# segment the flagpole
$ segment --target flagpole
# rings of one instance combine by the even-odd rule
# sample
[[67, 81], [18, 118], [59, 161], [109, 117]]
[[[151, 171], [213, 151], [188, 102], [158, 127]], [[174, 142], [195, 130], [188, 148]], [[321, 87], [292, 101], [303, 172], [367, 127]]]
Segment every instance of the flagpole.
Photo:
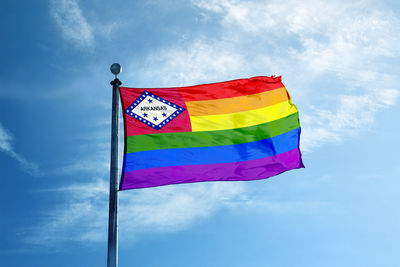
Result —
[[119, 87], [122, 83], [117, 77], [122, 69], [119, 63], [113, 63], [110, 68], [111, 72], [115, 75], [115, 79], [110, 82], [113, 91], [112, 98], [112, 112], [111, 147], [110, 170], [110, 185], [109, 208], [108, 242], [107, 267], [117, 267], [118, 263], [118, 222], [117, 218], [118, 202], [118, 150], [119, 128]]

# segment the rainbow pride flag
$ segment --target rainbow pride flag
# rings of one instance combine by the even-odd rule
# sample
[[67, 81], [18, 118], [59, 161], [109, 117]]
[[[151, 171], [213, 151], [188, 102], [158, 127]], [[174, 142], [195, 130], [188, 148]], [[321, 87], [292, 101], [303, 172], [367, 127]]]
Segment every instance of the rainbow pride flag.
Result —
[[292, 102], [289, 94], [281, 81], [281, 77], [267, 77], [261, 76], [247, 79], [240, 79], [231, 81], [185, 87], [163, 88], [120, 88], [123, 110], [125, 139], [124, 158], [120, 190], [151, 187], [172, 184], [208, 181], [231, 181], [264, 179], [292, 169], [304, 167], [299, 148], [300, 128], [297, 108]]

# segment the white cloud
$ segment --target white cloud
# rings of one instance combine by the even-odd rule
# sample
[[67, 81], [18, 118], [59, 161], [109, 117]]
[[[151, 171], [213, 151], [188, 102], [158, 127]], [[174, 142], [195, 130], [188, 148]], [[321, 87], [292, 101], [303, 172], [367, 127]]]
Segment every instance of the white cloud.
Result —
[[88, 159], [83, 159], [77, 160], [68, 165], [65, 166], [57, 169], [54, 173], [61, 174], [69, 174], [81, 172], [88, 172], [92, 174], [95, 173], [105, 173], [108, 169], [109, 171], [109, 165], [104, 157], [99, 156], [95, 155], [92, 155], [92, 157]]
[[2, 151], [8, 151], [6, 152], [12, 151], [12, 145], [11, 143], [13, 139], [10, 133], [0, 124], [0, 149], [4, 150]]
[[[202, 40], [197, 40], [185, 47], [173, 47], [160, 50], [149, 56], [147, 60], [147, 64], [148, 68], [142, 68], [140, 75], [141, 79], [147, 82], [155, 82], [154, 86], [169, 86], [186, 85], [207, 80], [219, 80], [221, 76], [230, 77], [234, 78], [234, 73], [246, 63], [240, 54], [234, 54], [226, 47], [230, 46], [228, 42], [212, 42], [208, 43]], [[154, 79], [154, 73], [157, 73], [159, 78]], [[128, 69], [136, 69], [136, 67], [128, 67]], [[133, 78], [128, 76], [128, 81]], [[147, 83], [147, 87], [152, 85]]]
[[[217, 210], [234, 204], [235, 200], [243, 198], [243, 184], [237, 183], [208, 183], [167, 186], [142, 190], [133, 190], [120, 192], [119, 211], [119, 217], [120, 241], [132, 240], [138, 233], [149, 231], [171, 232], [181, 230], [198, 221], [207, 217]], [[92, 242], [103, 241], [107, 239], [108, 205], [108, 196], [109, 184], [103, 180], [97, 180], [90, 183], [74, 185], [47, 191], [46, 194], [54, 193], [64, 195], [68, 200], [66, 204], [60, 205], [44, 216], [43, 223], [31, 230], [25, 241], [32, 244], [48, 246], [53, 246], [66, 241], [88, 241]]]
[[[203, 11], [214, 13], [220, 24], [220, 34], [215, 37], [198, 37], [182, 45], [176, 45], [150, 54], [140, 76], [147, 86], [174, 86], [225, 80], [263, 74], [283, 75], [283, 80], [300, 108], [303, 130], [303, 149], [309, 150], [331, 141], [340, 141], [346, 136], [352, 135], [373, 124], [375, 112], [396, 104], [399, 95], [398, 86], [399, 81], [396, 71], [388, 60], [399, 59], [400, 55], [397, 45], [400, 40], [400, 26], [399, 19], [391, 13], [378, 10], [373, 4], [367, 1], [350, 2], [346, 1], [329, 2], [317, 0], [295, 1], [251, 1], [216, 0], [192, 2]], [[158, 73], [158, 78], [154, 78], [154, 73]]]
[[242, 183], [225, 183], [204, 183], [188, 184], [147, 189], [133, 192], [128, 191], [121, 194], [121, 223], [123, 232], [130, 232], [129, 224], [133, 223], [137, 229], [132, 231], [142, 231], [146, 230], [167, 232], [180, 230], [195, 222], [205, 218], [217, 210], [221, 208], [229, 205], [237, 199], [243, 197], [244, 188]]
[[52, 190], [45, 191], [46, 194], [56, 193], [60, 196], [66, 196], [68, 200], [63, 204], [58, 205], [50, 213], [42, 214], [43, 222], [33, 229], [29, 229], [29, 233], [25, 237], [25, 241], [32, 244], [48, 246], [53, 246], [59, 242], [72, 241], [99, 241], [104, 239], [107, 228], [107, 209], [106, 205], [107, 193], [107, 186], [106, 181], [98, 180], [94, 182], [81, 185], [73, 185]]
[[308, 213], [306, 214], [315, 213], [319, 213], [320, 215], [321, 210], [331, 209], [335, 207], [334, 203], [326, 201], [308, 201], [304, 200], [286, 201], [270, 201], [263, 199], [261, 200], [251, 201], [251, 204], [254, 210], [262, 210], [260, 211], [276, 214], [284, 214], [291, 213], [289, 214], [300, 213]]
[[[275, 214], [299, 212], [304, 213], [317, 212], [328, 207], [333, 208], [332, 203], [314, 200], [274, 200], [273, 196], [267, 200], [246, 188], [246, 182], [210, 182], [175, 185], [119, 192], [119, 221], [118, 225], [120, 242], [134, 242], [140, 234], [148, 232], [169, 233], [183, 230], [197, 223], [201, 223], [214, 213], [222, 209], [242, 207]], [[63, 198], [67, 200], [41, 216], [42, 222], [23, 235], [26, 242], [35, 245], [50, 247], [57, 250], [64, 242], [81, 242], [88, 245], [94, 242], [103, 242], [107, 241], [108, 205], [108, 196], [109, 184], [104, 180], [99, 179], [89, 183], [82, 183], [43, 192], [47, 194], [57, 194], [58, 198]]]
[[[94, 46], [96, 38], [99, 37], [103, 39], [110, 39], [120, 26], [127, 24], [115, 17], [112, 22], [103, 21], [103, 17], [96, 17], [89, 20], [82, 8], [78, 0], [50, 0], [50, 13], [58, 26], [61, 30], [63, 36], [66, 40], [70, 41], [80, 48], [91, 48]], [[94, 9], [96, 6], [92, 6]]]
[[338, 96], [338, 105], [334, 111], [310, 106], [310, 112], [303, 114], [302, 119], [303, 125], [303, 132], [302, 145], [307, 152], [327, 142], [337, 141], [341, 141], [344, 136], [356, 134], [363, 129], [368, 130], [368, 126], [374, 123], [374, 114], [380, 109], [394, 105], [399, 95], [399, 91], [391, 89], [383, 89], [360, 95], [342, 95]]
[[25, 171], [34, 176], [36, 176], [40, 174], [39, 168], [37, 164], [28, 160], [21, 155], [15, 151], [12, 144], [14, 139], [10, 132], [8, 131], [0, 124], [0, 151], [2, 151], [14, 159], [20, 164], [24, 171]]
[[50, 12], [59, 27], [61, 28], [64, 38], [71, 41], [77, 45], [83, 47], [88, 47], [92, 46], [94, 42], [94, 38], [93, 29], [83, 14], [77, 0], [52, 0]]
[[[302, 145], [304, 149], [311, 150], [327, 142], [337, 142], [373, 125], [375, 113], [396, 104], [399, 94], [397, 73], [386, 59], [399, 60], [399, 51], [396, 47], [400, 39], [399, 20], [389, 12], [378, 11], [369, 1], [352, 2], [338, 1], [242, 1], [193, 1], [202, 11], [215, 14], [219, 19], [220, 35], [213, 37], [205, 35], [153, 52], [139, 68], [132, 65], [127, 69], [140, 69], [139, 73], [127, 78], [127, 83], [145, 87], [160, 86], [175, 86], [224, 80], [255, 75], [283, 75], [284, 81], [300, 109], [303, 131]], [[230, 207], [242, 201], [251, 206], [242, 183], [204, 183], [161, 187], [152, 189], [128, 191], [120, 193], [120, 227], [121, 239], [134, 236], [139, 232], [148, 231], [168, 232], [183, 229], [223, 208]], [[53, 218], [36, 229], [30, 238], [30, 242], [37, 242], [39, 235], [44, 243], [52, 244], [61, 240], [84, 240], [97, 241], [106, 239], [107, 205], [108, 183], [101, 180], [91, 184], [76, 185], [58, 190], [67, 194], [68, 202], [47, 215]], [[317, 208], [325, 203], [303, 202], [283, 203], [272, 199], [262, 204], [266, 210], [280, 212], [313, 205]], [[85, 164], [76, 164], [64, 170], [73, 172], [87, 168]], [[92, 165], [88, 170], [92, 171], [98, 168]], [[108, 164], [99, 163], [104, 170]], [[78, 225], [85, 227], [74, 231]]]

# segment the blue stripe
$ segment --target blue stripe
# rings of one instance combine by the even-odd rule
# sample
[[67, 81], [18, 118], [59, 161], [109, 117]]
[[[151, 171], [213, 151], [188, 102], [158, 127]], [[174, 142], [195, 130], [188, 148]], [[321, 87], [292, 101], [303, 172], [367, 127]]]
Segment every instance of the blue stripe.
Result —
[[283, 153], [299, 147], [299, 138], [301, 129], [300, 127], [286, 133], [267, 139], [246, 143], [231, 145], [206, 147], [182, 148], [156, 150], [137, 152], [126, 154], [124, 159], [125, 165], [125, 172], [149, 168], [173, 166], [188, 165], [225, 163], [259, 159]]

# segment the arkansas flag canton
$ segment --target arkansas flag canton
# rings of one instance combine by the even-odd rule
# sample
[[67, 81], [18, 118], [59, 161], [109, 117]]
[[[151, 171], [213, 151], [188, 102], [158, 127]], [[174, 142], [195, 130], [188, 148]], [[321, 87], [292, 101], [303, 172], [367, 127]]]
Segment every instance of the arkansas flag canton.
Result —
[[174, 119], [186, 109], [165, 99], [149, 92], [145, 91], [124, 111], [129, 115], [135, 119], [151, 127], [156, 130], [160, 129], [166, 125]]

